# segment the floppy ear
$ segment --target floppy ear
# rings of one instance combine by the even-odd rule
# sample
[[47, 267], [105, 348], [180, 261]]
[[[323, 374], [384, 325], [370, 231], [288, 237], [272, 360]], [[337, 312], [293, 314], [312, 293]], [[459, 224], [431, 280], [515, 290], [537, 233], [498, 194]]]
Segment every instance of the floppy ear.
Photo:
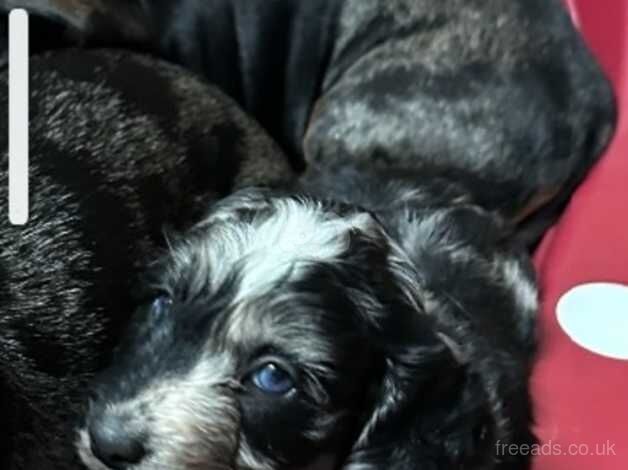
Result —
[[[463, 390], [473, 384], [467, 384], [465, 366], [458, 361], [449, 346], [433, 331], [429, 321], [415, 312], [405, 312], [403, 321], [394, 321], [403, 328], [398, 334], [390, 335], [383, 346], [385, 355], [383, 372], [378, 385], [374, 391], [368, 416], [343, 470], [401, 470], [458, 468], [451, 465], [459, 462], [461, 455], [446, 456], [452, 452], [467, 453], [461, 442], [452, 442], [451, 430], [469, 435], [460, 438], [473, 440], [472, 431], [459, 428], [472, 426], [470, 422], [462, 422], [453, 415], [460, 413], [465, 414], [463, 409], [453, 411], [463, 403], [457, 403], [466, 394], [475, 392]], [[483, 410], [479, 407], [473, 414], [482, 414]]]
[[[389, 271], [382, 275], [381, 283], [388, 282], [385, 297], [379, 301], [388, 308], [377, 317], [371, 340], [382, 359], [382, 371], [370, 401], [370, 410], [342, 470], [453, 470], [524, 469], [529, 467], [529, 458], [506, 453], [503, 448], [511, 444], [532, 444], [536, 442], [530, 430], [531, 415], [527, 383], [529, 368], [527, 345], [520, 341], [517, 325], [530, 316], [528, 312], [521, 312], [516, 297], [511, 295], [507, 282], [491, 276], [500, 265], [492, 265], [476, 258], [462, 256], [441, 240], [436, 245], [428, 244], [417, 253], [393, 245], [393, 253], [389, 259]], [[419, 247], [419, 243], [413, 240], [406, 246]], [[429, 232], [421, 240], [429, 240]]]
[[[381, 381], [373, 397], [371, 409], [359, 436], [342, 470], [403, 470], [496, 469], [521, 470], [529, 468], [529, 458], [507, 454], [505, 450], [510, 444], [531, 445], [537, 441], [529, 430], [531, 420], [525, 382], [513, 384], [504, 383], [504, 377], [492, 369], [489, 360], [478, 368], [460, 361], [450, 344], [452, 340], [446, 336], [428, 334], [424, 330], [413, 339], [408, 335], [401, 344], [390, 344]], [[427, 325], [417, 322], [415, 326], [422, 329]]]

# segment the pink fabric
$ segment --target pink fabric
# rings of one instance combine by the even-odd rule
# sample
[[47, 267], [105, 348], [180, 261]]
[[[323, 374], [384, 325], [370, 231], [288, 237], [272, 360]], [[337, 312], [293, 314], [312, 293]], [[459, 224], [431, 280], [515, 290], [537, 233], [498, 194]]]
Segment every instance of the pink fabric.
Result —
[[566, 0], [572, 16], [612, 81], [617, 95], [620, 112], [620, 121], [614, 140], [601, 161], [576, 193], [562, 219], [548, 234], [536, 254], [535, 259], [542, 290], [542, 312], [539, 324], [540, 343], [539, 360], [532, 378], [532, 391], [535, 402], [537, 425], [536, 432], [544, 446], [535, 451], [540, 454], [535, 460], [534, 470], [628, 470], [628, 361], [608, 359], [586, 351], [571, 341], [556, 322], [555, 306], [560, 297], [572, 287], [586, 282], [607, 281], [628, 284], [628, 0]]

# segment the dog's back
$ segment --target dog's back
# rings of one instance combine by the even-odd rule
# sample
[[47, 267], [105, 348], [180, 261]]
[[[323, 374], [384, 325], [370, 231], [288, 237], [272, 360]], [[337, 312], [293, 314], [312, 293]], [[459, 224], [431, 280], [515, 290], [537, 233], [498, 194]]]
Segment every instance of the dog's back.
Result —
[[[530, 243], [535, 241], [560, 213], [575, 188], [600, 155], [612, 133], [616, 119], [611, 88], [575, 28], [560, 0], [277, 0], [200, 0], [112, 1], [106, 5], [95, 0], [75, 1], [43, 0], [39, 6], [26, 5], [33, 11], [68, 27], [70, 40], [96, 44], [121, 44], [147, 50], [197, 71], [233, 96], [293, 155], [293, 164], [362, 160], [376, 166], [419, 169], [439, 174], [466, 185], [484, 208], [500, 212], [516, 225], [520, 237]], [[10, 0], [10, 6], [20, 6], [25, 0]]]
[[484, 208], [497, 211], [511, 220], [528, 241], [536, 239], [560, 212], [572, 192], [607, 145], [615, 124], [614, 100], [610, 86], [559, 0], [439, 0], [345, 1], [332, 60], [305, 141], [305, 156], [312, 162], [362, 161], [378, 167], [420, 169], [427, 177], [435, 173], [466, 186]]

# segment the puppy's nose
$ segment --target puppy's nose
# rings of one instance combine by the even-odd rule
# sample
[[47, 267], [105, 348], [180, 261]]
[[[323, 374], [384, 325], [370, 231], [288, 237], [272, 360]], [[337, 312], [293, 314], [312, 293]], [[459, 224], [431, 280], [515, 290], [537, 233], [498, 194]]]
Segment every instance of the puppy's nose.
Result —
[[89, 425], [89, 432], [91, 443], [92, 454], [108, 467], [114, 470], [124, 470], [131, 465], [140, 463], [146, 453], [145, 444], [145, 440], [141, 434], [135, 433], [129, 429], [127, 420], [118, 416], [105, 414], [91, 421]]

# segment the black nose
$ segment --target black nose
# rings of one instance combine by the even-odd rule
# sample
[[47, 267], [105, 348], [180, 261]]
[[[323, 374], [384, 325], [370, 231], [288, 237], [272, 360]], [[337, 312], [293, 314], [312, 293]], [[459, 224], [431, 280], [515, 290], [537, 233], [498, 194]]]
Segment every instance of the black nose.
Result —
[[91, 449], [95, 457], [111, 469], [116, 470], [123, 470], [134, 464], [140, 463], [146, 453], [145, 444], [142, 434], [130, 429], [128, 420], [118, 416], [105, 414], [100, 416], [96, 419], [92, 419], [89, 425], [89, 432], [91, 443]]

